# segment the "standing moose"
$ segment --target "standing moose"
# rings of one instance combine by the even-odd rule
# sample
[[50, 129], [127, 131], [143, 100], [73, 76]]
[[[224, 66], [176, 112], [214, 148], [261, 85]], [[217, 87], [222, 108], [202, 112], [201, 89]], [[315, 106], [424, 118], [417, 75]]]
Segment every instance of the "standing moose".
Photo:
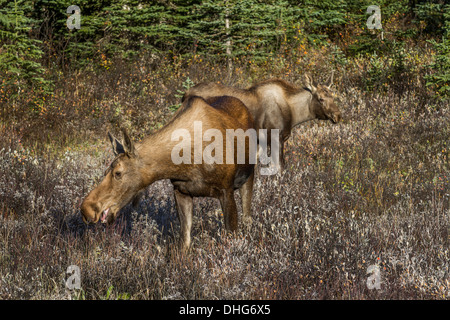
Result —
[[235, 97], [242, 101], [253, 116], [255, 124], [255, 129], [267, 129], [268, 134], [267, 141], [267, 145], [271, 144], [271, 137], [270, 133], [272, 129], [280, 129], [279, 153], [279, 162], [281, 169], [284, 167], [283, 148], [283, 143], [290, 137], [291, 131], [294, 127], [304, 122], [315, 119], [326, 120], [330, 120], [334, 123], [340, 122], [341, 117], [341, 113], [334, 102], [333, 94], [330, 88], [333, 78], [333, 74], [331, 75], [329, 85], [320, 85], [314, 86], [312, 78], [306, 74], [303, 77], [303, 87], [297, 87], [283, 80], [277, 79], [267, 80], [256, 84], [247, 89], [241, 89], [222, 85], [215, 83], [201, 83], [189, 89], [182, 98], [183, 102], [188, 96], [199, 96], [207, 99], [213, 97], [226, 95]]
[[[114, 221], [120, 209], [130, 202], [149, 185], [158, 180], [169, 179], [173, 185], [178, 215], [181, 226], [181, 247], [184, 251], [189, 248], [191, 240], [190, 236], [193, 212], [193, 197], [214, 197], [219, 199], [223, 210], [226, 230], [237, 231], [238, 223], [237, 209], [234, 197], [234, 190], [239, 189], [241, 196], [244, 216], [250, 217], [250, 208], [253, 186], [253, 180], [254, 164], [251, 163], [249, 143], [245, 143], [245, 161], [226, 162], [227, 153], [232, 153], [235, 161], [238, 157], [239, 146], [232, 145], [238, 140], [236, 136], [232, 144], [225, 142], [226, 130], [246, 131], [254, 127], [252, 117], [242, 102], [234, 97], [215, 97], [207, 101], [199, 97], [190, 97], [184, 101], [180, 109], [168, 124], [155, 133], [147, 137], [140, 143], [133, 143], [125, 131], [123, 131], [124, 139], [120, 142], [110, 134], [113, 150], [116, 157], [106, 171], [103, 179], [98, 186], [89, 193], [81, 205], [82, 218], [87, 223], [105, 222], [110, 223]], [[175, 164], [173, 160], [173, 149], [181, 143], [173, 140], [173, 133], [179, 129], [186, 130], [190, 136], [194, 135], [194, 126], [196, 121], [201, 121], [203, 128], [217, 130], [222, 133], [224, 138], [222, 142], [226, 147], [221, 164], [202, 161], [201, 163], [185, 163]], [[199, 146], [192, 145], [190, 140], [181, 142], [192, 154], [191, 158], [195, 158], [194, 150], [200, 147], [200, 152], [204, 151], [203, 143]], [[244, 137], [245, 141], [251, 139]]]

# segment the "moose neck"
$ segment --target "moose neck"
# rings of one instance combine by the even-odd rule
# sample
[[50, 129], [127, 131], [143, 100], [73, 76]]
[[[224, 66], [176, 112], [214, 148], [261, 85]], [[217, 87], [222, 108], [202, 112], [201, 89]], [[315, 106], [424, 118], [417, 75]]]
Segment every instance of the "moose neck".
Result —
[[171, 154], [173, 142], [172, 143], [169, 136], [163, 132], [158, 132], [147, 137], [139, 144], [136, 147], [137, 152], [140, 159], [140, 170], [145, 182], [147, 186], [158, 180], [167, 179], [172, 179], [177, 176], [180, 170], [179, 166], [174, 164], [171, 158]]
[[292, 128], [304, 122], [311, 120], [315, 118], [314, 114], [311, 111], [312, 95], [308, 90], [303, 90], [289, 98], [288, 102], [290, 106], [292, 116], [291, 125]]

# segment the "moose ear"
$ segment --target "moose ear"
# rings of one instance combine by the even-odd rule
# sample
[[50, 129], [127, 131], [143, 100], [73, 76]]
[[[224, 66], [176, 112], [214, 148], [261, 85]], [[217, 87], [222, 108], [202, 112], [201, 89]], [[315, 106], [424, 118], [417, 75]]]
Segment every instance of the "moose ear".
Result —
[[126, 153], [130, 156], [134, 158], [135, 154], [134, 144], [128, 135], [125, 129], [123, 127], [121, 130], [123, 134], [124, 139], [123, 140], [123, 148], [125, 152]]
[[112, 145], [113, 152], [115, 156], [116, 156], [122, 153], [125, 153], [125, 150], [123, 146], [119, 141], [120, 140], [116, 139], [108, 130], [108, 136]]
[[312, 93], [314, 93], [316, 91], [316, 87], [313, 85], [313, 81], [311, 77], [307, 74], [305, 73], [303, 76], [303, 82], [304, 88], [308, 90]]

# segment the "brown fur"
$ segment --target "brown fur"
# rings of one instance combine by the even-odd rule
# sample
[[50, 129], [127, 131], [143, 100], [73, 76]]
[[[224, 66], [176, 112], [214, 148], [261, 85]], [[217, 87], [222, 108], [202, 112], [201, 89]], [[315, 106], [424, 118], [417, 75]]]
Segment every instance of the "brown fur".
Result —
[[287, 140], [290, 136], [292, 128], [301, 123], [313, 119], [330, 120], [336, 124], [341, 118], [341, 114], [338, 108], [335, 104], [332, 92], [327, 86], [323, 85], [314, 86], [311, 78], [307, 75], [304, 75], [304, 87], [298, 87], [283, 80], [279, 79], [272, 79], [260, 82], [247, 89], [241, 89], [222, 85], [215, 83], [201, 83], [189, 89], [184, 95], [183, 100], [190, 96], [200, 96], [206, 99], [213, 97], [226, 95], [236, 97], [244, 103], [254, 118], [255, 124], [255, 129], [268, 129], [268, 143], [270, 144], [271, 137], [270, 132], [271, 129], [280, 129], [280, 160], [283, 165], [283, 142]]
[[[219, 129], [222, 133], [225, 144], [226, 129], [241, 129], [246, 130], [253, 127], [252, 117], [241, 101], [232, 97], [221, 97], [209, 99], [207, 103], [204, 99], [197, 97], [190, 97], [184, 101], [181, 108], [167, 125], [154, 134], [146, 138], [140, 143], [134, 144], [125, 132], [123, 144], [109, 134], [114, 150], [117, 156], [105, 173], [104, 179], [95, 189], [91, 191], [82, 203], [81, 212], [85, 222], [97, 223], [107, 211], [105, 222], [112, 223], [115, 219], [117, 214], [121, 208], [141, 194], [149, 184], [161, 179], [170, 179], [174, 187], [176, 204], [181, 227], [181, 242], [183, 250], [190, 246], [190, 232], [192, 220], [193, 208], [192, 197], [203, 196], [219, 198], [224, 213], [225, 227], [233, 231], [237, 229], [238, 223], [236, 204], [234, 198], [234, 190], [239, 188], [242, 196], [244, 216], [249, 217], [253, 183], [253, 175], [254, 165], [247, 161], [243, 164], [225, 164], [226, 148], [224, 147], [224, 164], [183, 164], [175, 165], [171, 158], [172, 149], [179, 142], [171, 140], [172, 132], [177, 129], [184, 128], [190, 132], [193, 146], [193, 121], [202, 121], [203, 132], [210, 128]], [[247, 143], [245, 147], [247, 155], [249, 151]], [[203, 142], [203, 148], [209, 143]], [[238, 152], [235, 146], [234, 153]]]

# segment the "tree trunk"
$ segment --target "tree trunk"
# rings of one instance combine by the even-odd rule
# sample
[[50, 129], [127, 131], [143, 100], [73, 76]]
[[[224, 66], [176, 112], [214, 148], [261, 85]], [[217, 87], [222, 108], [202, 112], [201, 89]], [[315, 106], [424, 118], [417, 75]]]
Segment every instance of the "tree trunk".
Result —
[[228, 68], [228, 71], [231, 75], [232, 65], [232, 56], [231, 58], [232, 52], [231, 46], [230, 29], [229, 10], [228, 5], [228, 1], [226, 2], [227, 6], [225, 14], [225, 25], [226, 33], [227, 37], [225, 47], [226, 47], [226, 51]]

